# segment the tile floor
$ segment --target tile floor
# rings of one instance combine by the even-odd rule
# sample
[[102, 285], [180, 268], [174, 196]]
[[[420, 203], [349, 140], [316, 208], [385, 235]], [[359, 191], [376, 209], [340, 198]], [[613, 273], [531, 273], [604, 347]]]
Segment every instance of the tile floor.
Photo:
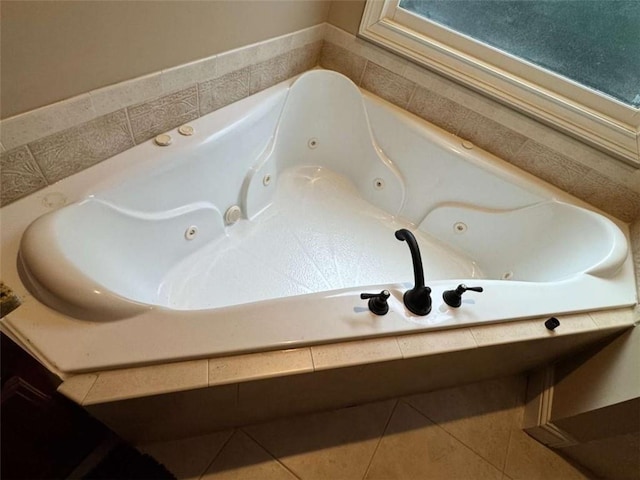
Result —
[[528, 436], [521, 429], [526, 378], [521, 375], [337, 410], [278, 420], [181, 440], [139, 446], [140, 450], [152, 455], [181, 479], [232, 480], [313, 479], [475, 479], [517, 480], [585, 479], [589, 476]]

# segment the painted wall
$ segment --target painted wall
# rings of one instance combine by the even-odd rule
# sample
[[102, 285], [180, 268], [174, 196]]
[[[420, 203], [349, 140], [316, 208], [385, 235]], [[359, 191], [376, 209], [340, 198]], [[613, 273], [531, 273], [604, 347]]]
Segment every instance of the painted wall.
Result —
[[356, 35], [363, 13], [365, 5], [365, 0], [333, 0], [328, 16], [327, 22], [347, 32]]
[[98, 88], [256, 42], [296, 31], [326, 21], [331, 4], [330, 0], [304, 1], [289, 0], [257, 1], [195, 1], [179, 0], [160, 2], [104, 1], [79, 2], [71, 1], [26, 1], [4, 0], [0, 3], [1, 33], [1, 78], [0, 117], [5, 118]]

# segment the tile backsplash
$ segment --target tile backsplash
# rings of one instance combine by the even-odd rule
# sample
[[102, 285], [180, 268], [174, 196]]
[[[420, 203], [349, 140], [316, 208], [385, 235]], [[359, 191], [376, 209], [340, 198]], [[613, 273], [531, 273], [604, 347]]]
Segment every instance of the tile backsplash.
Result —
[[627, 222], [640, 219], [640, 171], [610, 157], [604, 153], [456, 83], [420, 67], [328, 24], [322, 24], [304, 30], [100, 89], [2, 121], [0, 152], [2, 186], [1, 205], [7, 204], [177, 126], [218, 109], [318, 65], [343, 73], [363, 88], [454, 134], [471, 141], [480, 147]]
[[320, 63], [322, 67], [338, 71], [352, 79], [357, 85], [442, 128], [471, 142], [489, 152], [593, 205], [627, 222], [640, 218], [640, 170], [622, 163], [604, 153], [452, 81], [403, 59], [330, 25], [326, 32]]
[[0, 156], [1, 192], [0, 207], [8, 204], [169, 130], [271, 86], [312, 68], [318, 64], [326, 25], [322, 24], [294, 33], [86, 93], [70, 99], [3, 120], [0, 124]]

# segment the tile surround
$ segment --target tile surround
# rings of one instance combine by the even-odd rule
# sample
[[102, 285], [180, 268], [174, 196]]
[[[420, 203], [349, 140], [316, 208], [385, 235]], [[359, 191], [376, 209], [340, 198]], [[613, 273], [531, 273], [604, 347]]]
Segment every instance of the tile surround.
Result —
[[248, 96], [250, 89], [250, 68], [246, 67], [241, 69], [233, 71], [216, 78], [198, 84], [198, 90], [200, 105], [200, 115], [202, 116]]
[[367, 62], [361, 81], [361, 87], [402, 108], [406, 109], [413, 94], [416, 88], [414, 83], [391, 71], [372, 62]]
[[402, 354], [395, 337], [383, 337], [383, 338], [350, 342], [313, 346], [311, 348], [315, 371], [333, 368], [338, 368], [374, 362], [388, 361], [402, 358]]
[[1, 130], [0, 134], [2, 143], [6, 149], [10, 150], [16, 147], [24, 145], [47, 136], [92, 120], [97, 116], [89, 93], [87, 93], [28, 112], [5, 119], [0, 122]]
[[[312, 347], [289, 350], [232, 356], [85, 374], [68, 378], [59, 388], [60, 393], [80, 404], [124, 438], [136, 442], [146, 442], [200, 435], [216, 430], [390, 398], [521, 372], [555, 360], [559, 357], [613, 337], [628, 328], [634, 318], [627, 308], [599, 326], [587, 315], [571, 316], [561, 319], [565, 331], [559, 335], [551, 335], [540, 325], [531, 325], [531, 321], [517, 322], [525, 325], [526, 338], [512, 343], [494, 329], [501, 325], [487, 325], [488, 333], [477, 343], [470, 331], [455, 330], [405, 336], [329, 345], [324, 358], [316, 356], [317, 365], [311, 364]], [[389, 342], [401, 345], [389, 353], [379, 347]], [[409, 347], [405, 358], [398, 358], [403, 345]], [[520, 324], [514, 331], [524, 329]], [[376, 354], [367, 358], [367, 352]], [[202, 410], [201, 405], [212, 406]], [[434, 337], [425, 341], [428, 334]]]
[[469, 328], [461, 328], [459, 329], [447, 330], [406, 335], [397, 337], [398, 344], [402, 353], [403, 359], [433, 354], [443, 353], [467, 349], [476, 348], [477, 344]]
[[100, 373], [82, 402], [88, 404], [121, 400], [149, 395], [157, 395], [165, 393], [202, 388], [208, 386], [208, 360], [197, 360], [193, 361], [180, 362], [154, 366], [115, 370]]
[[[470, 140], [480, 147], [565, 190], [570, 187], [568, 192], [627, 222], [640, 218], [640, 170], [622, 163], [595, 149], [458, 84], [396, 57], [397, 64], [384, 67], [383, 62], [389, 62], [391, 54], [360, 40], [329, 24], [320, 61], [322, 67], [338, 71], [348, 76], [358, 85], [402, 107], [402, 101], [397, 98], [398, 90], [409, 89], [413, 83], [416, 90], [407, 108], [411, 112], [463, 138]], [[373, 64], [388, 69], [375, 84], [370, 78], [364, 81], [366, 71]], [[403, 79], [403, 87], [399, 88], [399, 78]], [[574, 174], [579, 171], [585, 172], [581, 177]]]
[[124, 109], [118, 111], [102, 116], [81, 125], [67, 129], [31, 143], [28, 147], [43, 173], [48, 183], [51, 184], [135, 146]]
[[9, 151], [0, 153], [0, 169], [2, 173], [2, 185], [0, 191], [0, 204], [5, 204], [15, 199], [19, 199], [48, 185], [47, 181], [39, 166], [33, 157], [28, 147], [22, 146]]
[[[461, 137], [623, 220], [628, 222], [640, 218], [640, 170], [613, 160], [605, 154], [496, 102], [328, 24], [322, 24], [301, 31], [106, 87], [2, 121], [2, 147], [9, 151], [43, 141], [45, 137], [84, 126], [84, 130], [101, 128], [99, 122], [91, 124], [94, 119], [125, 109], [136, 144], [192, 119], [210, 112], [315, 66], [319, 59], [322, 66], [345, 74], [360, 86]], [[60, 158], [42, 159], [48, 166], [42, 169], [48, 184], [120, 152], [118, 148], [93, 153], [86, 142], [76, 148], [70, 146], [60, 166], [56, 165]], [[2, 206], [46, 186], [25, 156], [23, 169], [12, 155], [13, 168], [2, 172]], [[116, 132], [106, 131], [98, 137], [107, 138]], [[87, 148], [90, 154], [88, 158], [79, 158]], [[72, 135], [66, 140], [73, 143], [78, 140]]]
[[[182, 124], [316, 66], [318, 62], [326, 25], [320, 24], [294, 33], [102, 88], [1, 121], [1, 206], [10, 203], [90, 166]], [[28, 149], [35, 158], [29, 158]]]
[[367, 62], [365, 59], [341, 47], [325, 41], [321, 53], [321, 66], [328, 69], [334, 70], [348, 77], [357, 85], [359, 85]]
[[104, 115], [123, 108], [149, 100], [156, 98], [163, 94], [163, 75], [160, 73], [153, 74], [140, 77], [92, 91], [89, 94], [97, 115]]
[[208, 366], [209, 370], [208, 382], [209, 386], [268, 378], [276, 376], [312, 372], [314, 368], [310, 349], [306, 348], [293, 349], [216, 358], [210, 359]]
[[141, 143], [171, 129], [198, 118], [199, 114], [197, 89], [195, 85], [186, 89], [164, 96], [154, 100], [127, 108], [127, 112], [136, 144]]

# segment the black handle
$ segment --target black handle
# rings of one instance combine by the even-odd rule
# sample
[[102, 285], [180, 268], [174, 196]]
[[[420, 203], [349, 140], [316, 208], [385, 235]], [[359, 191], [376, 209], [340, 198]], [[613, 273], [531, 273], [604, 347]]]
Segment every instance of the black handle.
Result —
[[443, 293], [443, 299], [447, 305], [451, 307], [456, 308], [460, 307], [462, 302], [462, 294], [467, 291], [483, 292], [483, 287], [468, 287], [464, 284], [460, 284], [455, 290], [448, 290]]
[[379, 293], [361, 293], [360, 298], [363, 299], [369, 299], [368, 306], [371, 312], [377, 315], [384, 315], [388, 312], [389, 308], [386, 300], [390, 297], [390, 292], [387, 290], [383, 290]]

